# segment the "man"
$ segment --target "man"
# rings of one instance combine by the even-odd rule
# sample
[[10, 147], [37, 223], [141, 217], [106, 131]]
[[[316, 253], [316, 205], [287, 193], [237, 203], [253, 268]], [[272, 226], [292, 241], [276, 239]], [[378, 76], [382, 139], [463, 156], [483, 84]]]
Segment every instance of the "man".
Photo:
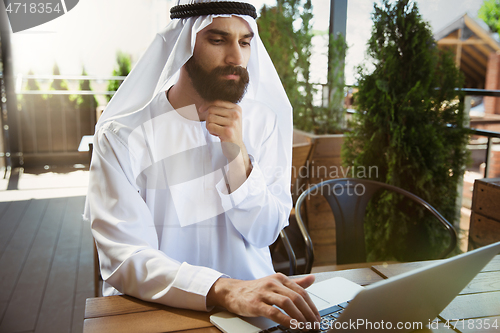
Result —
[[221, 306], [237, 314], [249, 316], [265, 316], [289, 327], [292, 318], [302, 322], [319, 321], [319, 313], [304, 289], [315, 280], [310, 276], [293, 281], [280, 274], [274, 274], [268, 247], [286, 225], [290, 209], [291, 108], [273, 66], [258, 36], [253, 6], [236, 2], [216, 1], [191, 4], [175, 7], [172, 12], [183, 19], [175, 19], [157, 38], [120, 88], [96, 126], [86, 217], [91, 219], [93, 233], [98, 250], [105, 295], [124, 293], [146, 300], [177, 307], [204, 310], [213, 306]]

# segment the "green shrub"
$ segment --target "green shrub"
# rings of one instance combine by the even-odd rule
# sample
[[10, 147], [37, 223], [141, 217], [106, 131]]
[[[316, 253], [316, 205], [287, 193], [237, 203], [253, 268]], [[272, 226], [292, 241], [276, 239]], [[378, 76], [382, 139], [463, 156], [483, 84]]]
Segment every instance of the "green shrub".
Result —
[[[378, 170], [378, 180], [403, 188], [427, 201], [452, 223], [457, 221], [456, 207], [457, 187], [464, 171], [466, 134], [463, 124], [463, 106], [455, 89], [462, 86], [463, 79], [451, 56], [438, 50], [429, 25], [422, 18], [415, 3], [408, 0], [393, 2], [383, 0], [380, 6], [374, 6], [372, 35], [368, 43], [368, 53], [373, 65], [370, 69], [359, 67], [359, 91], [356, 96], [359, 107], [344, 144], [342, 153], [344, 164], [356, 167], [376, 166]], [[410, 260], [436, 256], [447, 244], [438, 222], [396, 196], [385, 193], [372, 200], [365, 224], [368, 257], [369, 261], [393, 259]], [[428, 239], [424, 245], [416, 239]], [[411, 216], [399, 213], [400, 208]]]

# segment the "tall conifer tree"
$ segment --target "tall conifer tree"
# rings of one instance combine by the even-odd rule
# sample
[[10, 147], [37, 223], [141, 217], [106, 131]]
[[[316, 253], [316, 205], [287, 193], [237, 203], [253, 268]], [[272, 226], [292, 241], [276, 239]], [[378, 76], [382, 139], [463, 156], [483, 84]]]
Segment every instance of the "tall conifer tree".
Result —
[[[462, 86], [463, 79], [451, 56], [438, 50], [429, 25], [423, 20], [415, 2], [407, 0], [393, 1], [383, 0], [381, 5], [374, 6], [372, 35], [368, 43], [368, 53], [373, 65], [373, 70], [359, 68], [359, 92], [356, 96], [359, 108], [343, 148], [343, 162], [358, 171], [370, 167], [378, 167], [378, 180], [403, 188], [419, 196], [430, 203], [452, 223], [457, 221], [456, 207], [457, 185], [464, 172], [466, 133], [463, 127], [463, 106], [455, 89]], [[372, 202], [365, 224], [369, 260], [384, 260], [388, 259], [409, 260], [434, 256], [444, 248], [446, 241], [439, 225], [414, 207], [397, 196], [385, 193]], [[418, 243], [418, 239], [430, 240], [425, 244]], [[401, 210], [411, 214], [409, 219]]]

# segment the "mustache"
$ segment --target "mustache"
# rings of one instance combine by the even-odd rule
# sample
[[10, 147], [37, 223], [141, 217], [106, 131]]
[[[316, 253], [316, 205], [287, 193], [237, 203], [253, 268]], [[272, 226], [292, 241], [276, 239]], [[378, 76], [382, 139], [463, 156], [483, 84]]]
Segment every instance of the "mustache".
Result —
[[224, 76], [225, 75], [238, 75], [241, 77], [248, 77], [248, 72], [246, 68], [239, 66], [232, 66], [228, 65], [230, 66], [219, 66], [212, 70], [212, 74]]

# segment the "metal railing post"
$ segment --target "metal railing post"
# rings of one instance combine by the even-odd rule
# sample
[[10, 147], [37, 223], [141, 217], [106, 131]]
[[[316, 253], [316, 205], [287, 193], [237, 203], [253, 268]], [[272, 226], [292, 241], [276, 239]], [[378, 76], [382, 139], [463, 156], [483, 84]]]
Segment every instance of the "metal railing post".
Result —
[[489, 171], [490, 165], [491, 156], [492, 142], [492, 138], [490, 137], [488, 137], [487, 142], [486, 154], [485, 159], [485, 163], [484, 178], [488, 178]]
[[[457, 186], [456, 191], [457, 189], [457, 194], [455, 202], [455, 218], [454, 227], [458, 230], [460, 229], [461, 213], [463, 199], [463, 195], [464, 179], [465, 173], [460, 177], [458, 177]], [[461, 98], [461, 100], [464, 104], [463, 113], [463, 127], [470, 128], [470, 113], [472, 101], [472, 96], [466, 95]]]

